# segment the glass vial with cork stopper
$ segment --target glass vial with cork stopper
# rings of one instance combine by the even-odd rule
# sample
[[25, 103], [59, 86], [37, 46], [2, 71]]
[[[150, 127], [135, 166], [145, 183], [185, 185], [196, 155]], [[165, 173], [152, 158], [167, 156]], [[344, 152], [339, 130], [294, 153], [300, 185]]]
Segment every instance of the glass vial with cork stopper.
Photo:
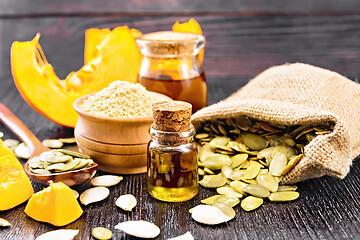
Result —
[[146, 34], [136, 39], [137, 46], [144, 56], [142, 62], [139, 75], [139, 83], [143, 85], [147, 90], [164, 94], [175, 100], [185, 101], [191, 103], [193, 112], [207, 106], [208, 97], [207, 94], [207, 86], [202, 64], [202, 60], [199, 56], [199, 52], [205, 47], [205, 37], [201, 35], [188, 33], [183, 33], [168, 31], [163, 31]]
[[194, 139], [195, 129], [191, 124], [191, 116], [192, 106], [188, 103], [180, 101], [157, 102], [152, 106], [154, 121], [150, 129], [151, 140], [148, 145], [148, 155], [147, 153], [148, 163], [147, 171], [148, 177], [148, 192], [155, 198], [163, 201], [172, 202], [179, 202], [188, 200], [197, 195], [199, 189], [198, 182], [197, 148]]

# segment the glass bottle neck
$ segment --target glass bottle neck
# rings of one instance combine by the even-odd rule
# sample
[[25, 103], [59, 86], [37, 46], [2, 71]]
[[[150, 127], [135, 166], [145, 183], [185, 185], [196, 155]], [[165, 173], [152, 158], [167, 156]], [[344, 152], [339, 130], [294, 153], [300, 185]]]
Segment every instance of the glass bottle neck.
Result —
[[191, 127], [188, 131], [184, 132], [167, 132], [161, 131], [154, 129], [151, 125], [150, 131], [151, 139], [162, 145], [176, 146], [184, 144], [193, 143], [194, 141], [195, 129], [192, 124]]

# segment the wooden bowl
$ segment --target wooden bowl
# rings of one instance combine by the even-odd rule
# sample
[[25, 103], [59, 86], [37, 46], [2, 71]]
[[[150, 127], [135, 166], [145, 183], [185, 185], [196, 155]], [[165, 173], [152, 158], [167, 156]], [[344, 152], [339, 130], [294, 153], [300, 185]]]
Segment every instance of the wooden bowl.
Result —
[[75, 130], [75, 136], [77, 143], [89, 149], [91, 149], [100, 152], [114, 154], [124, 154], [122, 155], [129, 154], [146, 154], [147, 152], [147, 143], [145, 144], [134, 144], [130, 145], [116, 144], [112, 144], [104, 143], [92, 140], [85, 137], [79, 134]]
[[99, 169], [110, 173], [123, 174], [134, 174], [143, 173], [147, 171], [147, 154], [130, 154], [132, 155], [124, 154], [113, 154], [96, 151], [85, 147], [78, 143], [79, 148], [83, 153], [92, 157], [99, 165]]
[[57, 182], [61, 182], [67, 185], [68, 186], [72, 186], [80, 184], [86, 182], [92, 178], [95, 175], [98, 168], [98, 164], [94, 162], [92, 166], [84, 169], [81, 169], [77, 170], [58, 173], [56, 173], [45, 175], [40, 175], [32, 173], [29, 168], [29, 162], [26, 162], [24, 169], [29, 178], [33, 180], [41, 183], [47, 185], [49, 185], [49, 181]]
[[[88, 97], [94, 93], [85, 95], [75, 100], [73, 105], [75, 110], [79, 115], [75, 130], [77, 134], [89, 139], [99, 142], [110, 144], [122, 144], [126, 145], [141, 144], [145, 144], [149, 142], [150, 138], [149, 130], [153, 121], [152, 117], [144, 118], [122, 118], [106, 117], [98, 116], [84, 111], [79, 107]], [[160, 99], [173, 100], [162, 94], [151, 92], [151, 94], [156, 95]]]

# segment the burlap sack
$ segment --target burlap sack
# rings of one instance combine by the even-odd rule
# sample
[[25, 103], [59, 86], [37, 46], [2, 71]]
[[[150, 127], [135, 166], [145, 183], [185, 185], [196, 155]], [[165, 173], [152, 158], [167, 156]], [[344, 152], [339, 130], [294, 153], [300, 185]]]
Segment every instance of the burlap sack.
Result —
[[235, 117], [243, 115], [263, 121], [287, 125], [292, 125], [327, 122], [333, 122], [335, 126], [332, 133], [318, 136], [305, 147], [305, 156], [283, 179], [282, 183], [295, 183], [310, 178], [320, 177], [326, 174], [338, 178], [344, 178], [348, 172], [353, 159], [359, 155], [360, 145], [360, 85], [334, 72], [305, 64], [297, 63], [273, 67], [263, 72], [253, 79], [245, 86], [223, 101], [205, 108], [193, 115], [193, 124], [197, 129], [203, 121], [220, 118]]

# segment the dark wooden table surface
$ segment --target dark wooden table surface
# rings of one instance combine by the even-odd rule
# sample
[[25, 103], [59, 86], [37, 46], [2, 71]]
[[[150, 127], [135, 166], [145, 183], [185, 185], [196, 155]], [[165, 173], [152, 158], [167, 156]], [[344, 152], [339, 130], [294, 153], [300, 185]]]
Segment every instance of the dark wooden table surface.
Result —
[[[228, 96], [234, 91], [244, 85], [253, 77], [270, 66], [291, 62], [304, 62], [334, 70], [355, 81], [360, 78], [360, 2], [355, 0], [335, 1], [320, 0], [316, 1], [307, 0], [301, 1], [288, 0], [272, 1], [263, 0], [255, 1], [248, 0], [232, 1], [211, 0], [207, 1], [183, 0], [126, 1], [64, 0], [40, 0], [36, 1], [20, 0], [1, 0], [0, 5], [0, 101], [6, 105], [41, 139], [73, 136], [73, 129], [64, 128], [47, 120], [34, 111], [24, 102], [14, 85], [11, 74], [9, 54], [11, 43], [16, 40], [23, 41], [32, 39], [36, 32], [42, 33], [41, 44], [49, 61], [60, 77], [64, 77], [71, 71], [79, 69], [83, 63], [84, 30], [91, 27], [101, 28], [106, 27], [113, 28], [119, 25], [127, 25], [138, 29], [145, 33], [160, 30], [168, 30], [176, 20], [185, 21], [192, 17], [200, 23], [207, 38], [207, 42], [204, 65], [208, 83], [210, 103], [214, 103]], [[306, 181], [298, 184], [301, 197], [292, 203], [275, 204], [267, 203], [255, 212], [243, 212], [240, 207], [236, 207], [236, 218], [228, 223], [212, 227], [199, 224], [192, 220], [188, 209], [200, 203], [200, 200], [213, 194], [213, 191], [202, 189], [196, 199], [183, 203], [166, 203], [155, 200], [147, 194], [145, 174], [124, 176], [124, 180], [117, 187], [112, 187], [110, 197], [102, 202], [83, 207], [85, 213], [76, 221], [65, 227], [71, 229], [80, 229], [77, 239], [91, 239], [91, 229], [98, 226], [107, 227], [113, 231], [113, 239], [132, 239], [113, 227], [121, 221], [142, 219], [153, 222], [161, 228], [161, 233], [158, 239], [166, 239], [190, 231], [196, 239], [360, 239], [360, 161], [355, 161], [348, 176], [342, 180], [326, 177]], [[11, 210], [0, 212], [0, 217], [7, 219], [12, 223], [11, 228], [0, 229], [0, 239], [33, 239], [43, 233], [57, 228], [50, 225], [34, 221], [24, 214], [25, 203]], [[117, 208], [114, 203], [118, 196], [127, 193], [133, 193], [138, 200], [138, 205], [132, 212], [126, 213]], [[5, 138], [16, 138], [10, 131], [0, 124], [0, 130], [5, 133]], [[41, 190], [44, 186], [33, 182], [35, 191]], [[75, 187], [80, 192], [89, 185]]]

